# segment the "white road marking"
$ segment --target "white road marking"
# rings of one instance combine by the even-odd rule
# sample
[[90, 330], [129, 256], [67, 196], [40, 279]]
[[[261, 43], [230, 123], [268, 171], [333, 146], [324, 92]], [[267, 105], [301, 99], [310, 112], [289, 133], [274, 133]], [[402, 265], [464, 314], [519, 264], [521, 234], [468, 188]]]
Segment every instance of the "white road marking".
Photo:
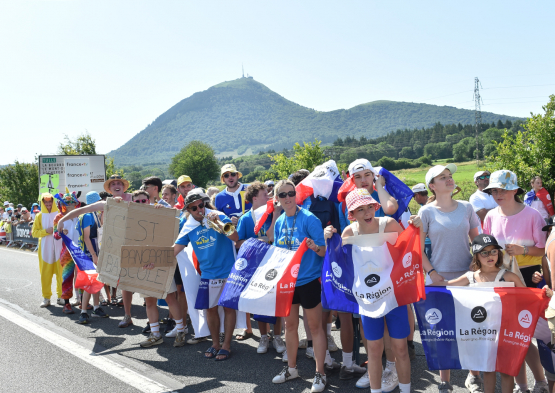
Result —
[[149, 393], [156, 393], [171, 392], [171, 389], [124, 366], [104, 356], [97, 354], [82, 346], [28, 319], [21, 316], [5, 307], [0, 305], [0, 316], [24, 329], [49, 342], [104, 372], [137, 389], [142, 392]]

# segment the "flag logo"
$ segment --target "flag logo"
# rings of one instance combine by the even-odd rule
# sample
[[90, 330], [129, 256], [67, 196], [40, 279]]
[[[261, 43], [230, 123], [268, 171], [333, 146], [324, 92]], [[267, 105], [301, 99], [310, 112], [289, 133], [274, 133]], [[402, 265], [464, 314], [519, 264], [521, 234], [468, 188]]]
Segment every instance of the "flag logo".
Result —
[[480, 323], [485, 321], [487, 317], [487, 313], [484, 307], [480, 306], [476, 306], [478, 307], [473, 308], [471, 312], [471, 317], [474, 322]]
[[271, 269], [266, 273], [265, 278], [267, 281], [271, 281], [276, 277], [278, 273], [276, 269]]
[[380, 277], [376, 274], [371, 274], [367, 276], [364, 281], [365, 283], [368, 287], [372, 287], [379, 283], [380, 281]]
[[291, 273], [292, 277], [297, 278], [300, 267], [300, 264], [295, 264], [291, 269]]
[[425, 312], [425, 318], [428, 323], [432, 325], [438, 324], [442, 319], [442, 314], [440, 310], [436, 308], [432, 308]]
[[235, 265], [234, 265], [236, 270], [240, 271], [247, 267], [248, 263], [246, 259], [244, 258], [240, 258], [236, 260]]
[[403, 258], [402, 263], [404, 268], [408, 268], [412, 263], [412, 253], [408, 252], [410, 253], [405, 254], [405, 255]]
[[532, 315], [530, 311], [526, 310], [523, 310], [519, 313], [518, 318], [519, 323], [523, 328], [527, 328], [531, 325], [532, 321]]
[[332, 270], [334, 274], [337, 278], [340, 278], [342, 275], [342, 269], [336, 262], [332, 262], [331, 265]]

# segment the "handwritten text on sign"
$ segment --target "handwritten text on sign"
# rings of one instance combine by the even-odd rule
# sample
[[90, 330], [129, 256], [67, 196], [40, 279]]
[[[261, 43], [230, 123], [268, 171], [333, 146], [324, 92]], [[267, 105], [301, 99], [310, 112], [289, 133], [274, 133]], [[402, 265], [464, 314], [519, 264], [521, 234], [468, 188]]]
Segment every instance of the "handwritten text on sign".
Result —
[[136, 246], [121, 246], [121, 260], [120, 267], [125, 268], [142, 267], [149, 264], [153, 264], [156, 267], [170, 267], [176, 265], [176, 260], [174, 256], [174, 251], [173, 247]]

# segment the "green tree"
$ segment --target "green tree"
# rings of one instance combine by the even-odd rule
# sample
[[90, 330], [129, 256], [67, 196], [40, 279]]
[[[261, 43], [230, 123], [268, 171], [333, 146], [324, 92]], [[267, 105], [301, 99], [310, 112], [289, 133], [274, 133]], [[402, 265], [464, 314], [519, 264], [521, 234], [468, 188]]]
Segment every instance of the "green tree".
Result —
[[64, 136], [65, 143], [60, 143], [57, 154], [64, 155], [96, 155], [96, 142], [87, 131], [86, 133], [79, 135], [75, 140], [71, 140], [68, 135]]
[[274, 163], [271, 166], [270, 170], [276, 174], [279, 179], [287, 179], [290, 174], [300, 169], [306, 169], [311, 172], [317, 166], [322, 164], [329, 159], [321, 147], [321, 141], [315, 139], [314, 143], [304, 143], [302, 147], [298, 142], [293, 147], [293, 157], [287, 157], [281, 153], [270, 157]]
[[0, 200], [7, 200], [16, 204], [20, 203], [29, 208], [31, 204], [37, 201], [39, 185], [38, 182], [38, 167], [36, 163], [31, 164], [27, 163], [21, 163], [17, 161], [12, 165], [6, 166], [0, 169]]
[[492, 170], [507, 169], [512, 171], [517, 175], [520, 186], [525, 189], [529, 188], [529, 181], [533, 176], [538, 175], [542, 177], [544, 186], [552, 195], [555, 190], [555, 161], [552, 154], [555, 149], [555, 95], [550, 95], [550, 101], [543, 108], [545, 114], [533, 114], [528, 118], [523, 131], [519, 131], [513, 136], [507, 130], [503, 136], [503, 141], [498, 143], [494, 141], [497, 147], [497, 156], [488, 158], [488, 167]]
[[178, 153], [172, 159], [169, 168], [169, 170], [173, 177], [177, 178], [181, 175], [186, 174], [190, 176], [195, 185], [205, 188], [208, 181], [217, 179], [220, 171], [214, 151], [211, 146], [200, 141], [191, 141]]
[[412, 148], [410, 147], [403, 147], [399, 153], [399, 157], [402, 158], [407, 158], [411, 159], [414, 158], [414, 152]]

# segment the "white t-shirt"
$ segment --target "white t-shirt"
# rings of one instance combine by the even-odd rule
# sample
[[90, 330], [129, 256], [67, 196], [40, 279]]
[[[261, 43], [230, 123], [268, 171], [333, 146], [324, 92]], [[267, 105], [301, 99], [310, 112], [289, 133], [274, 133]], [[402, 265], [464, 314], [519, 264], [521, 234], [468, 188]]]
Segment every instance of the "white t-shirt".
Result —
[[478, 190], [470, 196], [469, 200], [475, 212], [477, 212], [483, 209], [490, 210], [498, 206], [493, 197], [482, 191]]
[[543, 203], [539, 198], [535, 198], [532, 202], [530, 206], [531, 207], [539, 212], [544, 220], [546, 220], [549, 218], [549, 214], [545, 207]]

